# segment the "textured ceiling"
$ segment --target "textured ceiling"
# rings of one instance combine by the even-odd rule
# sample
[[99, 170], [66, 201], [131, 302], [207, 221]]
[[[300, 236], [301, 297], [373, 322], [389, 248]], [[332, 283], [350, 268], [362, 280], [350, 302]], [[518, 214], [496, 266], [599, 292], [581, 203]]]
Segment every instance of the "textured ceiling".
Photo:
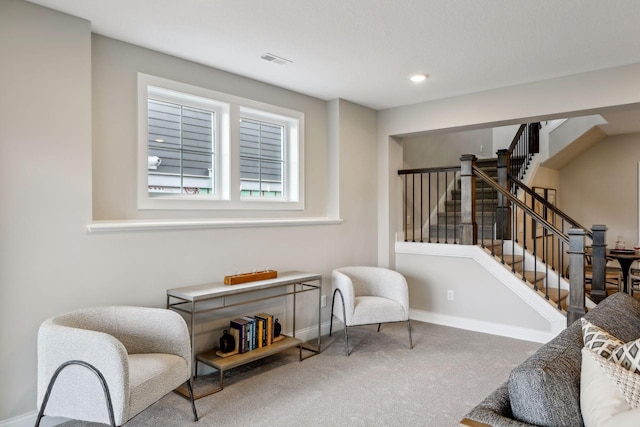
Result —
[[[30, 0], [35, 3], [90, 20], [94, 32], [327, 100], [341, 98], [376, 109], [382, 109], [611, 67], [640, 62], [640, 1], [634, 0], [481, 0], [134, 0]], [[290, 64], [278, 65], [259, 59], [266, 52], [291, 60]], [[408, 76], [416, 72], [427, 73], [431, 77], [420, 86], [409, 82]]]

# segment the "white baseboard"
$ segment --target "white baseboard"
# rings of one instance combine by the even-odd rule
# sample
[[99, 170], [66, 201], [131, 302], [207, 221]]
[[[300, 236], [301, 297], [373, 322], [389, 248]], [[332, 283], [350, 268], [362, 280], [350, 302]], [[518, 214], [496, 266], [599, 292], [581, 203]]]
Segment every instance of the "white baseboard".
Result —
[[[312, 341], [316, 339], [318, 330], [316, 326], [312, 326], [302, 329], [296, 330], [295, 336], [300, 339], [304, 341]], [[321, 335], [329, 335], [330, 322], [326, 321], [321, 324]], [[339, 321], [334, 321], [334, 330], [341, 330], [343, 327], [343, 323]], [[287, 333], [290, 334], [290, 332]]]
[[[37, 411], [33, 411], [26, 414], [21, 415], [7, 420], [0, 421], [0, 427], [33, 427], [36, 421], [38, 413]], [[60, 417], [48, 417], [46, 416], [42, 418], [40, 425], [42, 427], [51, 427], [59, 425], [69, 421], [69, 419]]]
[[410, 318], [420, 321], [430, 323], [462, 329], [502, 336], [523, 340], [541, 343], [546, 343], [557, 335], [549, 331], [536, 330], [489, 322], [435, 313], [420, 310], [410, 309]]

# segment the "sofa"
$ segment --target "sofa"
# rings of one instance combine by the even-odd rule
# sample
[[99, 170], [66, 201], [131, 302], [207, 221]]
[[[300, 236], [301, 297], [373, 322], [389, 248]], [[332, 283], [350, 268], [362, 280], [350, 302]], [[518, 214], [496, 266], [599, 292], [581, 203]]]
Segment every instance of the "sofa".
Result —
[[[581, 321], [576, 321], [550, 341], [510, 373], [508, 380], [468, 413], [460, 424], [467, 427], [498, 426], [512, 427], [521, 426], [554, 426], [579, 427], [584, 426], [580, 405], [580, 387], [583, 339]], [[625, 293], [617, 293], [607, 298], [586, 314], [583, 318], [605, 330], [622, 341], [627, 342], [640, 338], [640, 302]]]

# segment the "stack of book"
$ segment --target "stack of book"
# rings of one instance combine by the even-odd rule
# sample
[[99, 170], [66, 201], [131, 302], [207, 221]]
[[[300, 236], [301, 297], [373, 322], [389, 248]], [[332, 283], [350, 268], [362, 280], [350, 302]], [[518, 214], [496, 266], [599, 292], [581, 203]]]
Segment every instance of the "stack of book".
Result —
[[243, 353], [271, 345], [274, 341], [274, 316], [264, 313], [260, 313], [253, 316], [245, 316], [235, 319], [230, 322], [230, 332], [235, 338], [235, 352], [239, 353]]

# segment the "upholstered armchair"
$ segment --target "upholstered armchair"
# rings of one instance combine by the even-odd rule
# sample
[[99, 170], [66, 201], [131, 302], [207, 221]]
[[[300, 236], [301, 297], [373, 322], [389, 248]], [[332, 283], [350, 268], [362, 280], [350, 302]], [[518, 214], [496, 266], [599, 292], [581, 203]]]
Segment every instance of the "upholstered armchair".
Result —
[[399, 322], [407, 322], [409, 338], [409, 347], [413, 348], [409, 315], [409, 306], [408, 287], [405, 278], [398, 272], [384, 268], [363, 266], [352, 266], [335, 269], [332, 273], [333, 296], [332, 301], [332, 312], [330, 324], [330, 335], [332, 334], [333, 318], [335, 316], [344, 323], [346, 354], [349, 355], [348, 328], [354, 326], [373, 324], [378, 324], [378, 333], [382, 323]]
[[120, 426], [171, 391], [185, 383], [189, 391], [194, 419], [198, 420], [191, 385], [191, 346], [186, 322], [178, 313], [164, 309], [125, 306], [88, 308], [51, 318], [43, 322], [38, 333], [38, 388], [37, 399], [39, 411], [36, 427], [44, 415], [65, 417]]

